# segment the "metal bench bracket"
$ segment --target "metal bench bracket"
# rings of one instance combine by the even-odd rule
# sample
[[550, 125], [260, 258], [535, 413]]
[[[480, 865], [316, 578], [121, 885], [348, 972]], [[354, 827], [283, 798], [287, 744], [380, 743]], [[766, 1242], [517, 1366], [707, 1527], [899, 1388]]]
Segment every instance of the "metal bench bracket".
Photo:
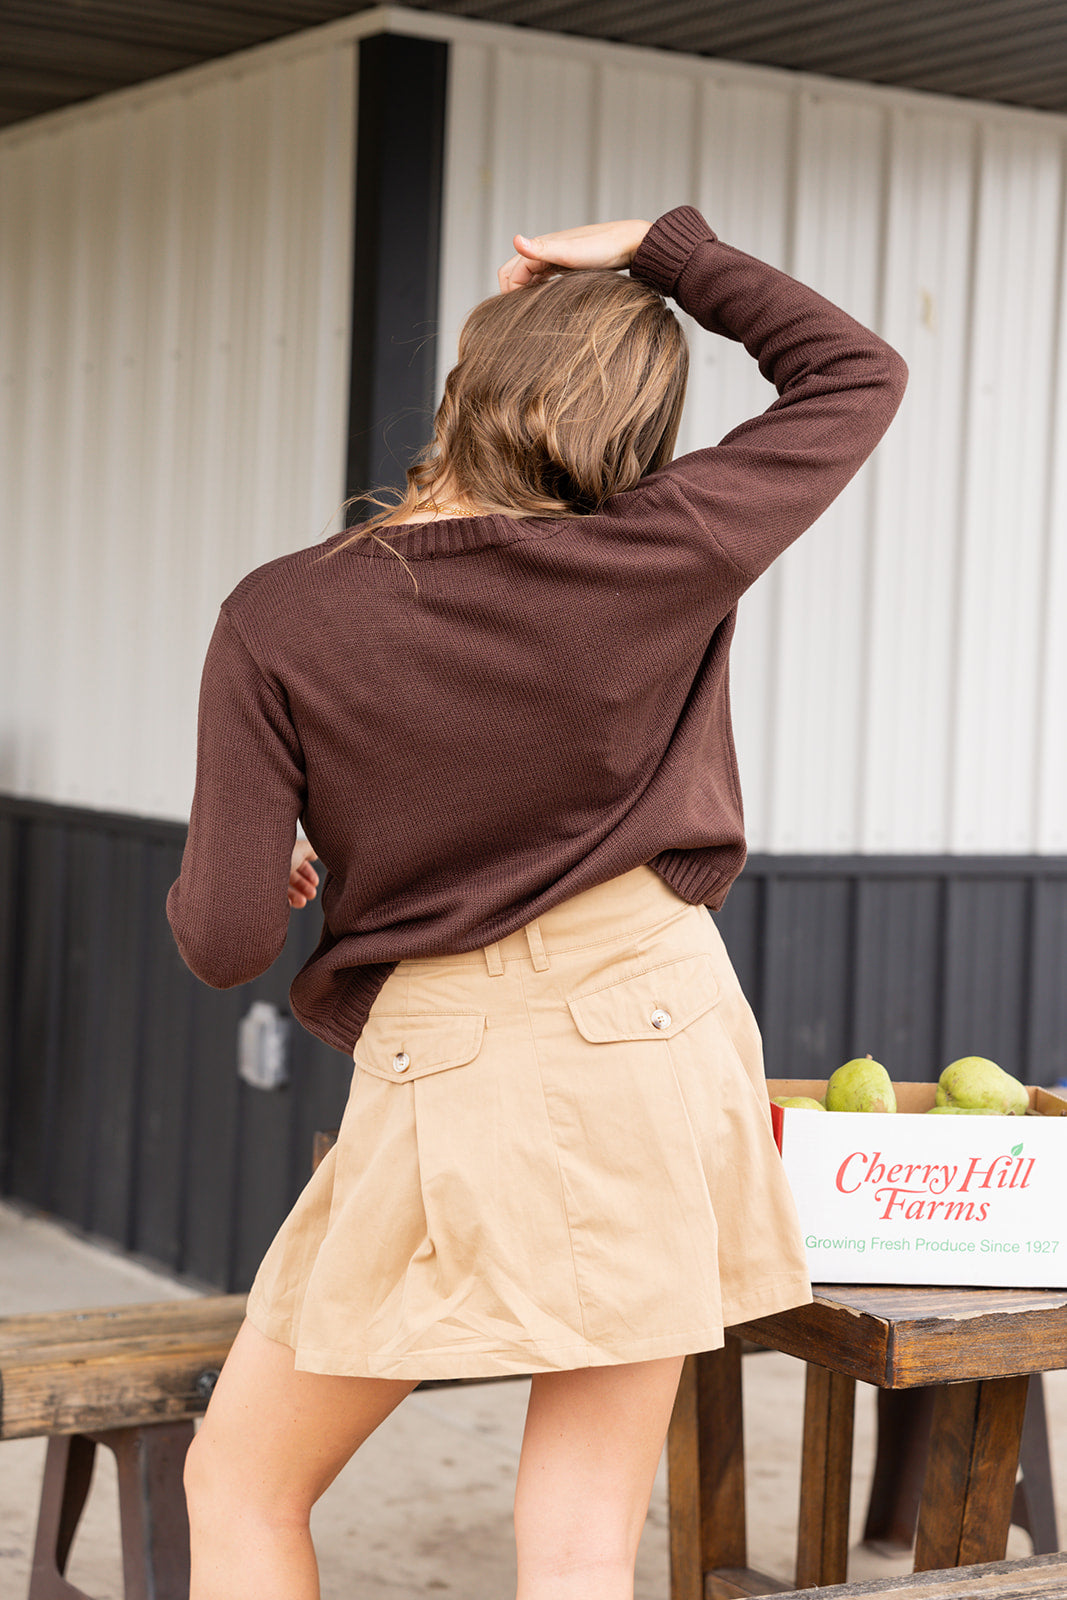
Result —
[[185, 1455], [194, 1433], [192, 1422], [185, 1420], [49, 1438], [28, 1600], [93, 1600], [65, 1577], [71, 1547], [88, 1496], [97, 1446], [104, 1445], [115, 1454], [117, 1462], [125, 1600], [187, 1600], [189, 1585], [189, 1534], [182, 1480]]

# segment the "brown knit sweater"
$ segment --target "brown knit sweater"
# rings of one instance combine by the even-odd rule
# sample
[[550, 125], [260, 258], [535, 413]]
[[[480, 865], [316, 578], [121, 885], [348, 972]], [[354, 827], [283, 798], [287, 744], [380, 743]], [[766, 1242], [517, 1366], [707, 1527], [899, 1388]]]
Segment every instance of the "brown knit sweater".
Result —
[[325, 868], [322, 941], [291, 987], [292, 1010], [312, 1033], [350, 1052], [377, 993], [396, 960], [475, 949], [511, 933], [562, 900], [647, 862], [688, 901], [718, 908], [745, 860], [742, 808], [728, 705], [728, 653], [739, 595], [834, 499], [878, 442], [899, 403], [907, 371], [894, 350], [810, 289], [716, 239], [696, 210], [682, 206], [652, 226], [630, 268], [714, 332], [743, 341], [781, 397], [718, 444], [678, 459], [586, 517], [558, 521], [487, 516], [439, 520], [386, 532], [417, 578], [374, 540], [323, 558], [342, 538], [274, 560], [246, 577], [224, 603], [207, 655], [200, 698], [196, 792], [180, 876], [168, 895], [168, 916], [184, 960], [207, 983], [223, 988], [252, 979], [273, 963], [287, 937], [287, 877], [298, 818]]

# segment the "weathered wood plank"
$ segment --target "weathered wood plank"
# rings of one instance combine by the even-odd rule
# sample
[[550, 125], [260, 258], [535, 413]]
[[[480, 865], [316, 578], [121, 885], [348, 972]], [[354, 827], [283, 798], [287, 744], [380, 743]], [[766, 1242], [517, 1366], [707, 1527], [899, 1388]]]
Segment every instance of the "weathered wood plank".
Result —
[[797, 1600], [866, 1600], [867, 1596], [874, 1600], [1049, 1600], [1067, 1594], [1067, 1554], [1057, 1553], [1019, 1561], [978, 1564], [956, 1569], [927, 1571], [884, 1580], [870, 1580], [853, 1584], [796, 1591]]
[[809, 1363], [806, 1374], [806, 1381], [796, 1573], [796, 1587], [841, 1583], [847, 1576], [848, 1536], [855, 1395], [855, 1379]]
[[792, 1592], [791, 1586], [767, 1575], [746, 1567], [721, 1567], [708, 1572], [705, 1576], [704, 1600], [746, 1600], [750, 1597]]
[[1067, 1306], [1067, 1290], [1048, 1289], [940, 1286], [819, 1285], [813, 1290], [817, 1298], [887, 1319], [923, 1323], [929, 1320], [958, 1319], [998, 1312], [1041, 1310]]
[[[201, 1302], [199, 1320], [191, 1312], [197, 1302], [161, 1302], [154, 1323], [146, 1307], [136, 1308], [140, 1314], [125, 1319], [93, 1314], [73, 1323], [68, 1313], [58, 1313], [36, 1345], [28, 1341], [28, 1328], [6, 1329], [13, 1339], [5, 1345], [3, 1323], [0, 1327], [0, 1439], [106, 1430], [164, 1420], [177, 1420], [202, 1413], [210, 1396], [212, 1376], [221, 1368], [243, 1318], [244, 1298], [218, 1296], [210, 1310]], [[7, 1323], [37, 1320], [12, 1318]]]
[[901, 1387], [966, 1380], [1009, 1377], [1062, 1368], [1067, 1364], [1067, 1300], [1060, 1299], [1058, 1303], [1042, 1307], [999, 1310], [993, 1307], [981, 1314], [946, 1317], [935, 1324], [897, 1323], [892, 1333], [889, 1369], [890, 1386]]
[[760, 1345], [875, 1383], [883, 1381], [881, 1375], [888, 1371], [891, 1330], [886, 1321], [863, 1311], [852, 1309], [833, 1297], [838, 1291], [819, 1287], [811, 1304], [739, 1325], [729, 1331]]
[[1017, 1375], [1067, 1366], [1067, 1292], [1059, 1290], [1010, 1290], [818, 1285], [813, 1304], [738, 1326], [732, 1331], [750, 1340], [888, 1388]]
[[244, 1294], [223, 1296], [205, 1296], [187, 1300], [140, 1303], [82, 1310], [20, 1314], [0, 1318], [0, 1363], [11, 1350], [24, 1346], [77, 1343], [82, 1340], [94, 1341], [101, 1337], [131, 1335], [152, 1335], [164, 1324], [171, 1330], [196, 1330], [239, 1323], [246, 1301]]
[[217, 1324], [209, 1328], [161, 1332], [93, 1342], [82, 1340], [70, 1344], [46, 1346], [42, 1348], [23, 1347], [6, 1355], [1, 1369], [5, 1385], [14, 1384], [33, 1374], [72, 1372], [75, 1382], [77, 1372], [98, 1369], [102, 1375], [115, 1375], [126, 1366], [150, 1359], [179, 1359], [219, 1348], [228, 1349], [240, 1324], [235, 1321], [227, 1325]]
[[0, 1439], [108, 1430], [163, 1420], [176, 1420], [199, 1414], [205, 1409], [214, 1380], [228, 1353], [229, 1341], [181, 1355], [152, 1353], [137, 1362], [105, 1372], [88, 1366], [80, 1377], [69, 1369], [33, 1368], [9, 1380], [5, 1375]]

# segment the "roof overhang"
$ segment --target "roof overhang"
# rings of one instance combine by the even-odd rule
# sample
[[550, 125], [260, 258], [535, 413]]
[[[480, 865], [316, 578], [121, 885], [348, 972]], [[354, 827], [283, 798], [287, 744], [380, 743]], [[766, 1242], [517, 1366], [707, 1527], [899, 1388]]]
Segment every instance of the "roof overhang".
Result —
[[[413, 9], [923, 90], [1067, 114], [1067, 0], [702, 0], [410, 0]], [[371, 8], [345, 0], [6, 0], [0, 42], [0, 127]]]

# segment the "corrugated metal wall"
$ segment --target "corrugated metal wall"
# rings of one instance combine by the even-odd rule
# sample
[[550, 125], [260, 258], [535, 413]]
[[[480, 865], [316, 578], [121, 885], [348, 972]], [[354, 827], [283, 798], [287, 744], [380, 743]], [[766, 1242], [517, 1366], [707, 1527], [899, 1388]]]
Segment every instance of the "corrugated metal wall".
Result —
[[[878, 327], [906, 354], [914, 373], [906, 406], [875, 460], [822, 521], [746, 597], [734, 653], [735, 720], [753, 849], [777, 852], [1058, 853], [1067, 841], [1067, 318], [1063, 314], [1065, 119], [389, 10], [16, 131], [0, 139], [4, 512], [13, 546], [3, 676], [18, 686], [0, 740], [0, 789], [47, 799], [180, 819], [191, 797], [195, 681], [218, 599], [255, 562], [316, 538], [341, 494], [352, 194], [352, 42], [381, 25], [453, 41], [442, 312], [444, 365], [464, 310], [488, 291], [514, 228], [539, 229], [696, 201], [726, 238], [796, 272]], [[685, 446], [714, 438], [772, 397], [740, 350], [698, 337]]]
[[[473, 294], [489, 292], [513, 231], [537, 232], [609, 216], [650, 216], [683, 199], [697, 203], [725, 239], [783, 266], [883, 332], [913, 368], [909, 397], [884, 446], [817, 527], [757, 584], [743, 604], [733, 663], [734, 712], [752, 849], [779, 852], [1057, 853], [1067, 849], [1067, 449], [1067, 372], [1063, 216], [1067, 120], [696, 61], [484, 31], [453, 45], [451, 147], [446, 212], [443, 361]], [[698, 332], [684, 449], [713, 439], [774, 397], [743, 352]]]
[[342, 495], [348, 374], [354, 71], [350, 44], [295, 55], [249, 57], [232, 71], [181, 75], [161, 88], [128, 94], [10, 133], [0, 143], [0, 286], [5, 583], [5, 724], [0, 744], [0, 788], [25, 795], [159, 816], [186, 816], [192, 788], [196, 692], [203, 654], [220, 599], [249, 567], [318, 537]]

